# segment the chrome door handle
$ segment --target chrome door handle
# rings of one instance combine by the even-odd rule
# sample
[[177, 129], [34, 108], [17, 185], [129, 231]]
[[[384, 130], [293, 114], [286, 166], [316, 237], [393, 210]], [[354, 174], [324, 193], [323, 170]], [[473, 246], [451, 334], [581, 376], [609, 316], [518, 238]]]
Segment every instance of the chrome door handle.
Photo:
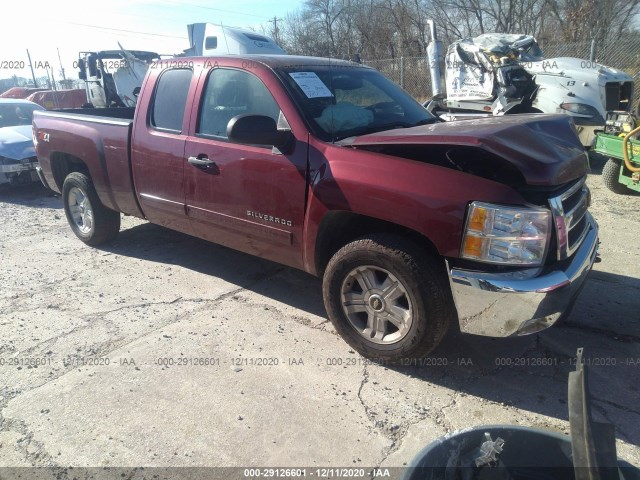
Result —
[[188, 162], [193, 165], [195, 166], [204, 167], [215, 165], [215, 162], [209, 159], [205, 156], [201, 156], [195, 157], [196, 156], [191, 156], [189, 157], [188, 158]]

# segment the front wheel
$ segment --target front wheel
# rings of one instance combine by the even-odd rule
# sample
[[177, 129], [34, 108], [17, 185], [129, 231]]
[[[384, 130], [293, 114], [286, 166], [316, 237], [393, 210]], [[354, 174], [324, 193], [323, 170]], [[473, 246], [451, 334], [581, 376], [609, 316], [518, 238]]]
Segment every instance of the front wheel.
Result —
[[620, 183], [619, 178], [622, 167], [622, 161], [618, 159], [609, 158], [602, 170], [602, 179], [605, 186], [611, 191], [617, 194], [631, 194], [632, 190], [628, 189], [625, 185]]
[[78, 172], [73, 172], [65, 178], [62, 195], [64, 208], [68, 222], [76, 236], [85, 243], [92, 246], [103, 244], [113, 239], [118, 234], [120, 227], [120, 213], [107, 208], [100, 202], [92, 182], [85, 174]]
[[337, 331], [351, 347], [367, 358], [393, 363], [424, 357], [438, 345], [446, 332], [454, 310], [443, 267], [411, 242], [391, 235], [372, 235], [352, 242], [340, 249], [331, 259], [324, 274], [323, 285], [324, 302], [330, 319]]

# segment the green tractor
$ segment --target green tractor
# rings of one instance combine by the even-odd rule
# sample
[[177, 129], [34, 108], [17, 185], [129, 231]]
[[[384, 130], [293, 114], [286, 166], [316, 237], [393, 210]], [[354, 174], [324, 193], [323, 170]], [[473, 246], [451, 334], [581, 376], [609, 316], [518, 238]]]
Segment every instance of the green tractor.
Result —
[[614, 111], [608, 113], [604, 131], [597, 134], [594, 150], [608, 158], [602, 172], [602, 178], [606, 187], [615, 193], [621, 194], [640, 193], [640, 140], [634, 139], [640, 131], [636, 117], [630, 113]]

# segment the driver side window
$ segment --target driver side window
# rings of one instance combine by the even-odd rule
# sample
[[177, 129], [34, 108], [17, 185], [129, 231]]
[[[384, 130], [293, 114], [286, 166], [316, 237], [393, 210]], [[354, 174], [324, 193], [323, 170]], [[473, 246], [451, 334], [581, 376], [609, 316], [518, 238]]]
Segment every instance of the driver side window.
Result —
[[230, 120], [237, 115], [246, 114], [264, 115], [272, 118], [277, 122], [280, 113], [280, 109], [272, 95], [258, 78], [247, 72], [231, 69], [217, 68], [212, 70], [207, 81], [201, 105], [198, 124], [196, 131], [198, 136], [211, 137], [227, 140], [227, 126]]

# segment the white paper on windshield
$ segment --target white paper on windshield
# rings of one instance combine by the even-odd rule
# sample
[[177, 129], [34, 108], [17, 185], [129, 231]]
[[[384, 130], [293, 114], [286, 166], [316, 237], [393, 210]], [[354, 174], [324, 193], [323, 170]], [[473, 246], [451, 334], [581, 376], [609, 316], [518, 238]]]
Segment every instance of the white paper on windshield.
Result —
[[317, 75], [315, 72], [293, 72], [289, 74], [302, 90], [308, 98], [333, 97], [332, 93]]

